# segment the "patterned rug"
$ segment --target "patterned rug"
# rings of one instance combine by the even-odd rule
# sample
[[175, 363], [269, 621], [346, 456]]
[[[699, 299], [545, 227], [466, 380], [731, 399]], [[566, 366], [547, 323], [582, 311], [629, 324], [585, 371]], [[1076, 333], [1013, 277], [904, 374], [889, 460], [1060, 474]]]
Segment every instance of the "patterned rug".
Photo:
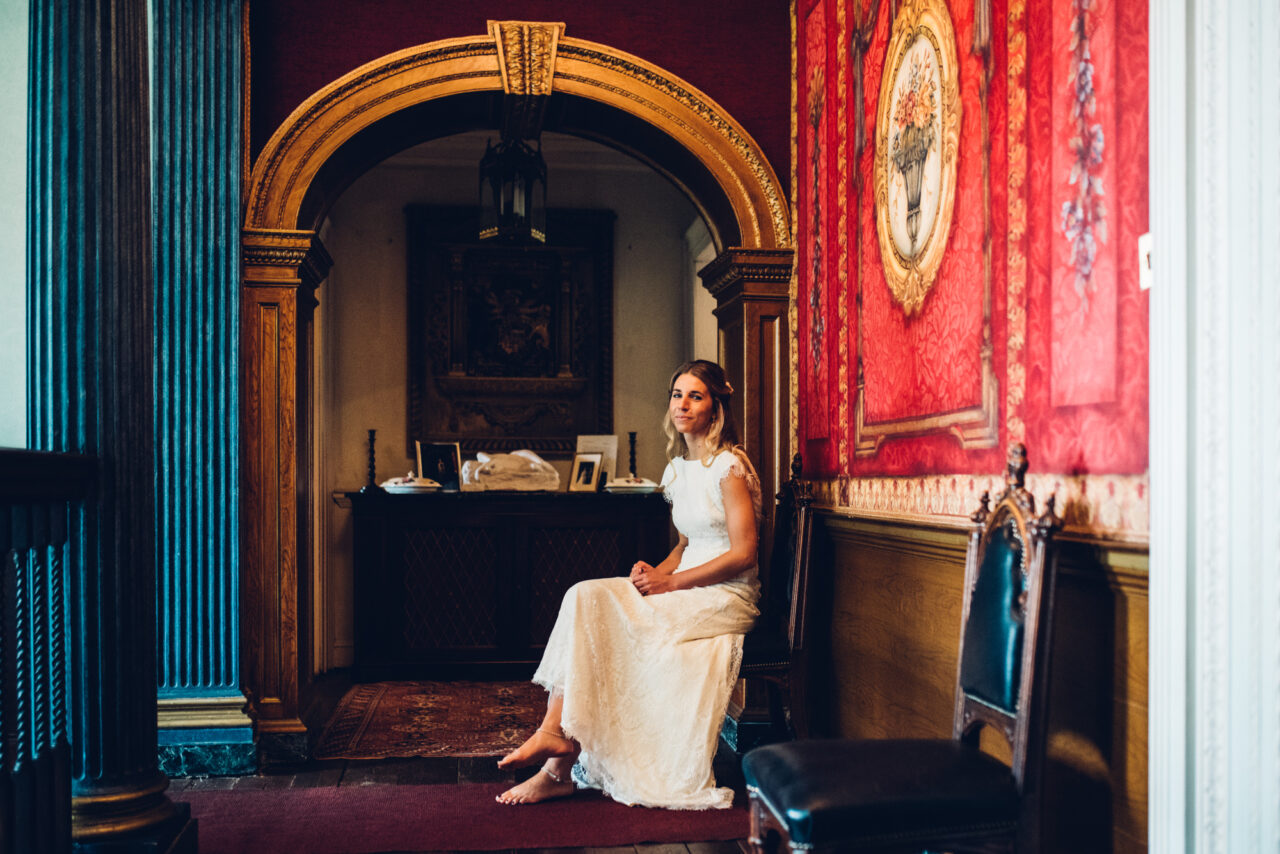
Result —
[[529, 682], [437, 682], [409, 681], [357, 684], [346, 693], [322, 733], [313, 755], [318, 759], [366, 759], [424, 757], [469, 757], [502, 755], [520, 744], [540, 724], [546, 703], [546, 690]]

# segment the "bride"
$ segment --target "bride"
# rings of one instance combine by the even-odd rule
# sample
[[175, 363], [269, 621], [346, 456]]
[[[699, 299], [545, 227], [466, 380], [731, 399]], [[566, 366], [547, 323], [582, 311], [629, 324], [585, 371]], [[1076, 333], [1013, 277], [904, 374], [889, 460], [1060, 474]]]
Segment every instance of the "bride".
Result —
[[729, 406], [732, 390], [720, 365], [701, 359], [680, 365], [671, 378], [665, 423], [670, 461], [661, 480], [680, 540], [661, 564], [635, 563], [629, 576], [579, 582], [567, 591], [534, 680], [550, 692], [545, 719], [528, 740], [497, 763], [505, 769], [543, 763], [539, 772], [496, 798], [504, 804], [530, 803], [571, 795], [578, 785], [599, 789], [624, 804], [687, 809], [730, 807], [733, 790], [716, 787], [711, 767], [719, 731], [740, 664], [743, 637], [757, 617], [757, 534], [761, 509], [759, 480], [738, 442]]

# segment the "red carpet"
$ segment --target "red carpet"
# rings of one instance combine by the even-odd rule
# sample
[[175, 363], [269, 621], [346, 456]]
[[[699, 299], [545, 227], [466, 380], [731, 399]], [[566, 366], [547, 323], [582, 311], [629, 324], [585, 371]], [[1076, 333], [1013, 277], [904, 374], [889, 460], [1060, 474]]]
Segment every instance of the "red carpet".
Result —
[[748, 812], [743, 804], [727, 810], [688, 811], [647, 809], [620, 805], [595, 792], [582, 792], [571, 798], [530, 806], [503, 806], [493, 799], [510, 784], [381, 785], [246, 791], [186, 791], [173, 793], [174, 799], [189, 802], [198, 821], [200, 854], [366, 854], [370, 852], [571, 847], [606, 847], [632, 844], [734, 840], [748, 836]]

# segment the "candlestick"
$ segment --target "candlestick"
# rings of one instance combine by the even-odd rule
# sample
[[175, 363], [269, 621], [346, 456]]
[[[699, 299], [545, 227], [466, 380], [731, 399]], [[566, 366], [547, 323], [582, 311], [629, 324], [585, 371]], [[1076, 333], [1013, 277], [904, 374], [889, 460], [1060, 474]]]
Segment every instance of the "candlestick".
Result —
[[367, 479], [366, 485], [359, 491], [365, 494], [383, 491], [381, 487], [376, 484], [376, 429], [368, 429], [368, 456]]

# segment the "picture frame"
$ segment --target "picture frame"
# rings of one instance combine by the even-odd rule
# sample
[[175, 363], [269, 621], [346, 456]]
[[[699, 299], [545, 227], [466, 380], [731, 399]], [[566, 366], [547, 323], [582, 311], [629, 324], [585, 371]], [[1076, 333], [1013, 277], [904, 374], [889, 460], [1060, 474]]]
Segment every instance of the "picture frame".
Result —
[[569, 492], [596, 492], [600, 481], [600, 473], [602, 469], [603, 456], [602, 452], [576, 453], [575, 455], [568, 487]]
[[[475, 206], [409, 205], [405, 210], [407, 254], [407, 436], [427, 441], [458, 441], [469, 459], [479, 452], [532, 451], [544, 459], [572, 460], [576, 435], [603, 433], [613, 430], [613, 365], [614, 212], [600, 209], [551, 209], [547, 211], [548, 244], [522, 248], [518, 253], [495, 241], [476, 241], [480, 215]], [[412, 442], [405, 440], [408, 455], [414, 452]]]
[[575, 454], [594, 453], [602, 453], [601, 467], [596, 479], [602, 483], [617, 477], [617, 459], [618, 437], [612, 433], [607, 435], [578, 435], [576, 443]]
[[419, 476], [436, 480], [444, 491], [460, 491], [461, 454], [459, 442], [433, 442], [419, 443]]
[[957, 185], [961, 103], [955, 34], [946, 0], [922, 0], [902, 6], [894, 22], [882, 74], [877, 110], [874, 184], [877, 238], [888, 288], [907, 318], [920, 310], [941, 266], [950, 235]]

